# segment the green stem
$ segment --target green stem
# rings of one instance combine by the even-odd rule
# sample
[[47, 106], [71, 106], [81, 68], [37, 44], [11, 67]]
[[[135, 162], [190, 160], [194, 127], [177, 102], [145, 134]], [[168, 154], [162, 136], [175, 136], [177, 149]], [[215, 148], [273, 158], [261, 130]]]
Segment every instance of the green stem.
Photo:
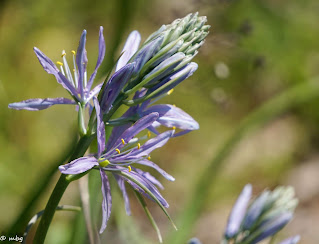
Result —
[[[67, 175], [62, 174], [59, 179], [52, 193], [46, 206], [35, 235], [34, 242], [32, 242], [36, 244], [40, 244], [44, 243], [45, 238], [56, 209], [58, 205], [60, 200], [64, 193], [67, 187], [71, 181], [67, 181]], [[89, 136], [83, 136], [79, 141], [76, 148], [71, 156], [70, 161], [82, 156], [83, 156], [86, 151], [91, 143], [94, 137], [93, 135]]]
[[181, 215], [178, 226], [180, 227], [179, 231], [171, 234], [168, 239], [167, 243], [174, 244], [185, 243], [188, 238], [195, 223], [207, 198], [208, 194], [215, 185], [217, 177], [220, 172], [225, 161], [239, 141], [249, 132], [264, 125], [269, 121], [279, 115], [294, 107], [310, 101], [319, 97], [319, 86], [318, 79], [309, 82], [305, 82], [298, 84], [278, 95], [266, 102], [242, 120], [234, 132], [224, 143], [217, 152], [216, 155], [210, 163], [199, 176], [198, 181], [194, 186], [192, 195]]

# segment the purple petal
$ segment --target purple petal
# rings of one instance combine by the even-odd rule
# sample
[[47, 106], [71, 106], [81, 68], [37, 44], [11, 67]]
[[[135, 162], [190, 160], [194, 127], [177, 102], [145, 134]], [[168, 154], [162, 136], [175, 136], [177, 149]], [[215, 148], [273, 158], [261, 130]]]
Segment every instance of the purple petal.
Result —
[[93, 81], [96, 75], [97, 71], [103, 60], [105, 55], [105, 43], [103, 33], [103, 28], [101, 25], [99, 33], [99, 52], [97, 61], [94, 72], [92, 74], [88, 82], [87, 86], [87, 90], [90, 90], [93, 83]]
[[156, 164], [151, 161], [145, 159], [143, 160], [138, 161], [135, 163], [139, 164], [154, 168], [156, 170], [165, 178], [170, 181], [175, 181], [175, 178], [174, 177], [170, 175], [162, 169]]
[[166, 104], [161, 104], [159, 105], [155, 105], [148, 108], [144, 111], [143, 110], [142, 115], [144, 115], [153, 112], [157, 112], [159, 113], [159, 117], [157, 121], [158, 122], [164, 126], [169, 127], [175, 127], [184, 130], [195, 130], [199, 129], [199, 125], [190, 115], [186, 113], [182, 110], [172, 105]]
[[[148, 180], [141, 175], [133, 171], [129, 172], [127, 171], [126, 173], [130, 175], [130, 176], [134, 178], [147, 188], [149, 189], [149, 190], [164, 207], [168, 208], [169, 206], [167, 202], [162, 196], [154, 185]], [[148, 194], [144, 193], [144, 195], [148, 196], [151, 200], [152, 199]], [[130, 184], [131, 184], [131, 181], [128, 180], [127, 182]]]
[[100, 231], [100, 235], [104, 231], [107, 225], [107, 223], [111, 213], [111, 209], [112, 203], [110, 186], [107, 175], [106, 174], [101, 168], [100, 170], [101, 179], [102, 183], [102, 187], [101, 188], [103, 197], [102, 206], [102, 223]]
[[79, 174], [84, 172], [94, 167], [94, 166], [98, 166], [98, 160], [94, 157], [83, 157], [79, 158], [70, 162], [70, 163], [64, 165], [60, 165], [59, 168], [60, 172], [64, 174]]
[[135, 63], [136, 61], [135, 71], [133, 72], [138, 73], [139, 73], [142, 68], [147, 61], [158, 51], [163, 41], [163, 36], [159, 36], [150, 42], [145, 45], [136, 55], [133, 60]]
[[135, 63], [129, 63], [119, 70], [112, 75], [112, 76], [107, 83], [103, 92], [101, 100], [101, 108], [103, 112], [103, 113], [107, 113], [112, 107], [112, 105], [115, 100], [120, 92], [129, 80], [130, 79], [135, 66]]
[[139, 174], [142, 175], [145, 179], [149, 180], [152, 184], [156, 185], [162, 190], [164, 189], [163, 185], [153, 176], [148, 172], [145, 172], [140, 169], [136, 168], [133, 169]]
[[298, 235], [293, 237], [283, 240], [285, 241], [280, 242], [280, 244], [297, 244], [299, 242], [300, 238], [300, 236]]
[[76, 102], [72, 100], [64, 98], [50, 98], [42, 99], [39, 98], [35, 99], [30, 99], [23, 101], [9, 104], [8, 107], [12, 109], [20, 110], [25, 109], [23, 110], [35, 111], [42, 110], [57, 104], [76, 104]]
[[84, 89], [83, 91], [83, 86], [84, 74], [87, 61], [86, 54], [85, 46], [86, 42], [86, 30], [83, 30], [79, 43], [79, 44], [76, 55], [76, 62], [78, 69], [79, 75], [78, 86], [79, 86], [78, 88], [81, 95], [81, 97], [83, 97]]
[[59, 70], [56, 66], [52, 61], [51, 59], [46, 56], [43, 52], [36, 47], [34, 47], [34, 51], [40, 63], [43, 67], [46, 72], [54, 75], [59, 72]]
[[119, 143], [121, 148], [122, 147], [124, 146], [121, 144], [120, 143], [122, 138], [126, 143], [128, 142], [137, 134], [151, 125], [158, 117], [158, 113], [152, 113], [148, 115], [143, 117], [137, 121], [130, 127], [124, 131], [114, 144], [115, 145], [117, 146]]
[[98, 157], [100, 157], [102, 153], [105, 149], [105, 127], [103, 119], [103, 115], [101, 114], [100, 107], [98, 100], [96, 97], [93, 97], [93, 100], [96, 112], [97, 120], [97, 133], [98, 151]]
[[140, 149], [133, 149], [131, 155], [133, 156], [140, 157], [149, 155], [151, 152], [157, 148], [161, 147], [173, 136], [174, 132], [174, 130], [170, 130], [172, 131], [167, 131], [147, 141], [145, 144], [140, 147]]
[[154, 86], [150, 89], [150, 92], [152, 92], [160, 88], [162, 90], [153, 97], [159, 96], [167, 92], [172, 89], [180, 83], [189, 77], [197, 70], [198, 66], [195, 62], [192, 62], [190, 63], [179, 70], [171, 74], [166, 78]]
[[226, 228], [225, 235], [228, 239], [232, 238], [239, 232], [241, 224], [246, 213], [246, 210], [250, 200], [252, 192], [252, 186], [249, 184], [247, 184], [242, 191], [235, 204], [228, 219], [227, 227]]
[[[114, 128], [113, 129], [111, 134], [108, 140], [106, 148], [109, 150], [110, 149], [113, 147], [116, 141], [123, 133], [123, 132], [131, 126], [131, 123], [126, 123], [126, 124], [121, 126], [117, 126]], [[136, 114], [137, 112], [137, 108], [135, 105], [134, 107], [130, 107], [122, 116], [122, 118], [124, 118], [132, 116]]]
[[269, 191], [265, 191], [254, 201], [248, 209], [244, 220], [243, 223], [243, 228], [244, 230], [248, 230], [251, 229], [263, 212], [264, 209], [266, 205], [267, 200], [269, 199]]
[[252, 239], [252, 243], [256, 243], [267, 238], [267, 237], [271, 236], [275, 234], [279, 231], [293, 218], [293, 214], [290, 212], [283, 212], [283, 213], [279, 215], [272, 219], [260, 228], [258, 228], [258, 232], [260, 233], [253, 241]]
[[130, 203], [129, 200], [125, 185], [124, 179], [120, 176], [116, 174], [113, 174], [115, 178], [122, 193], [125, 205], [125, 208], [127, 215], [131, 215]]
[[123, 53], [117, 63], [116, 70], [117, 71], [126, 65], [127, 63], [136, 52], [138, 49], [141, 39], [141, 37], [138, 31], [132, 31], [127, 39], [125, 44], [121, 53]]
[[73, 86], [67, 78], [62, 74], [51, 60], [45, 54], [41, 52], [38, 48], [34, 47], [34, 51], [40, 63], [43, 67], [46, 72], [50, 74], [53, 74], [57, 80], [58, 84], [59, 83], [75, 97], [77, 98], [77, 92]]
[[99, 84], [94, 87], [88, 94], [86, 98], [86, 102], [90, 101], [90, 100], [100, 92], [102, 85], [103, 87], [103, 82]]

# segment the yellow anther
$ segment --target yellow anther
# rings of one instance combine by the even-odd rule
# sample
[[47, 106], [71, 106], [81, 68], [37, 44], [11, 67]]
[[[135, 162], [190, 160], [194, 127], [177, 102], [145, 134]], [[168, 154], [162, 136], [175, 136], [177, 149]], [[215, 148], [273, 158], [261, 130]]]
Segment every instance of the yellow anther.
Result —
[[119, 155], [121, 153], [119, 149], [115, 149]]
[[151, 132], [149, 130], [147, 133], [148, 138], [152, 137], [151, 136]]
[[61, 66], [63, 66], [63, 63], [59, 61], [58, 61], [55, 63]]
[[131, 166], [128, 166], [129, 173], [130, 172], [131, 172], [132, 169]]
[[110, 161], [109, 160], [106, 160], [99, 162], [99, 166], [101, 167], [105, 167], [110, 164]]
[[124, 146], [125, 144], [125, 142], [123, 138], [122, 137], [121, 141]]
[[150, 160], [151, 160], [151, 156], [148, 156], [147, 159]]
[[167, 94], [167, 95], [171, 95], [173, 93], [174, 89], [172, 89], [168, 91]]
[[174, 126], [171, 128], [174, 130], [176, 130], [176, 127]]
[[71, 52], [74, 56], [76, 53], [73, 49]]
[[61, 56], [63, 58], [66, 54], [64, 51]]
[[138, 150], [139, 149], [140, 149], [141, 146], [139, 142], [137, 145]]
[[172, 106], [176, 107], [176, 105], [174, 103]]
[[75, 69], [73, 69], [73, 72], [75, 72]]

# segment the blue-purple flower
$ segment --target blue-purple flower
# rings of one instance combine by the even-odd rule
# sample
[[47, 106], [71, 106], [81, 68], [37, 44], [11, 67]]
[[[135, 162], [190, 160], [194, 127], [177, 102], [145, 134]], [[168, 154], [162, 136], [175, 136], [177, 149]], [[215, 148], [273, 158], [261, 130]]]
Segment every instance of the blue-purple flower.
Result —
[[123, 194], [127, 213], [130, 214], [130, 210], [129, 203], [124, 183], [124, 181], [128, 182], [132, 187], [158, 203], [162, 207], [167, 207], [169, 206], [165, 199], [160, 194], [155, 185], [162, 187], [160, 183], [152, 175], [132, 166], [137, 164], [148, 166], [154, 168], [168, 180], [174, 181], [174, 178], [168, 174], [154, 163], [150, 161], [150, 153], [155, 149], [163, 146], [169, 139], [173, 135], [174, 131], [168, 131], [148, 140], [142, 145], [132, 140], [136, 135], [154, 123], [158, 117], [158, 113], [151, 113], [145, 116], [126, 129], [115, 139], [105, 145], [105, 130], [100, 107], [96, 98], [93, 99], [97, 115], [97, 130], [98, 152], [96, 156], [88, 156], [79, 158], [65, 165], [60, 165], [59, 170], [64, 174], [79, 174], [87, 171], [93, 168], [98, 169], [100, 172], [102, 183], [102, 192], [103, 196], [102, 209], [103, 214], [102, 225], [100, 231], [102, 233], [106, 227], [107, 222], [110, 216], [112, 202], [111, 197], [109, 181], [105, 171], [111, 172], [114, 175]]
[[[252, 186], [249, 184], [244, 187], [233, 208], [228, 220], [227, 226], [225, 231], [223, 243], [227, 243], [235, 238], [237, 243], [246, 244], [254, 244], [274, 235], [282, 229], [293, 217], [293, 213], [298, 201], [294, 196], [294, 191], [292, 187], [279, 187], [272, 191], [265, 191], [261, 194], [249, 205], [252, 192]], [[291, 242], [287, 241], [289, 243], [294, 243], [293, 241], [298, 240], [297, 239], [291, 239]]]
[[[126, 123], [126, 125], [122, 125], [123, 129], [127, 127], [127, 123], [132, 123], [138, 119], [147, 115], [154, 112], [159, 114], [158, 119], [147, 129], [154, 133], [158, 135], [157, 127], [162, 126], [175, 129], [178, 129], [182, 130], [174, 134], [174, 137], [178, 136], [183, 135], [193, 130], [199, 130], [199, 123], [195, 120], [188, 114], [179, 108], [174, 105], [166, 104], [161, 104], [151, 105], [155, 101], [147, 100], [141, 104], [131, 107], [119, 118], [109, 122], [109, 124], [115, 124]], [[135, 93], [134, 99], [144, 96], [147, 90], [148, 89], [143, 89]]]
[[55, 76], [57, 82], [61, 84], [68, 92], [72, 96], [73, 100], [65, 98], [49, 98], [43, 99], [37, 98], [9, 104], [9, 108], [20, 110], [22, 109], [29, 110], [42, 110], [57, 104], [79, 104], [86, 105], [94, 96], [98, 94], [103, 84], [100, 84], [91, 90], [92, 85], [98, 69], [103, 61], [105, 53], [105, 44], [103, 34], [103, 27], [100, 27], [99, 36], [99, 50], [97, 62], [94, 70], [88, 80], [87, 77], [87, 63], [88, 61], [85, 47], [86, 41], [86, 30], [83, 31], [78, 46], [77, 52], [72, 51], [73, 57], [73, 68], [72, 71], [67, 61], [65, 51], [62, 52], [62, 56], [63, 62], [56, 62], [60, 67], [60, 71], [57, 67], [48, 57], [37, 48], [35, 46], [34, 51], [40, 63], [46, 72]]

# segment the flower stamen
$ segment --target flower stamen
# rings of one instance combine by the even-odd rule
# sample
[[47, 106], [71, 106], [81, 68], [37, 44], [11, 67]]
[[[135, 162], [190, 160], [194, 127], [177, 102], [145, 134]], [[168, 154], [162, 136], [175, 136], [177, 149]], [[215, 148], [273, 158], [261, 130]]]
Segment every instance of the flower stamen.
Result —
[[123, 138], [122, 137], [121, 141], [124, 146], [125, 144], [125, 142]]
[[150, 155], [146, 158], [149, 160], [151, 160], [151, 156]]
[[121, 153], [119, 149], [115, 149], [115, 150], [119, 155]]
[[131, 172], [132, 169], [130, 165], [128, 167], [129, 172]]
[[139, 142], [137, 145], [138, 150], [139, 149], [140, 149], [141, 146]]

